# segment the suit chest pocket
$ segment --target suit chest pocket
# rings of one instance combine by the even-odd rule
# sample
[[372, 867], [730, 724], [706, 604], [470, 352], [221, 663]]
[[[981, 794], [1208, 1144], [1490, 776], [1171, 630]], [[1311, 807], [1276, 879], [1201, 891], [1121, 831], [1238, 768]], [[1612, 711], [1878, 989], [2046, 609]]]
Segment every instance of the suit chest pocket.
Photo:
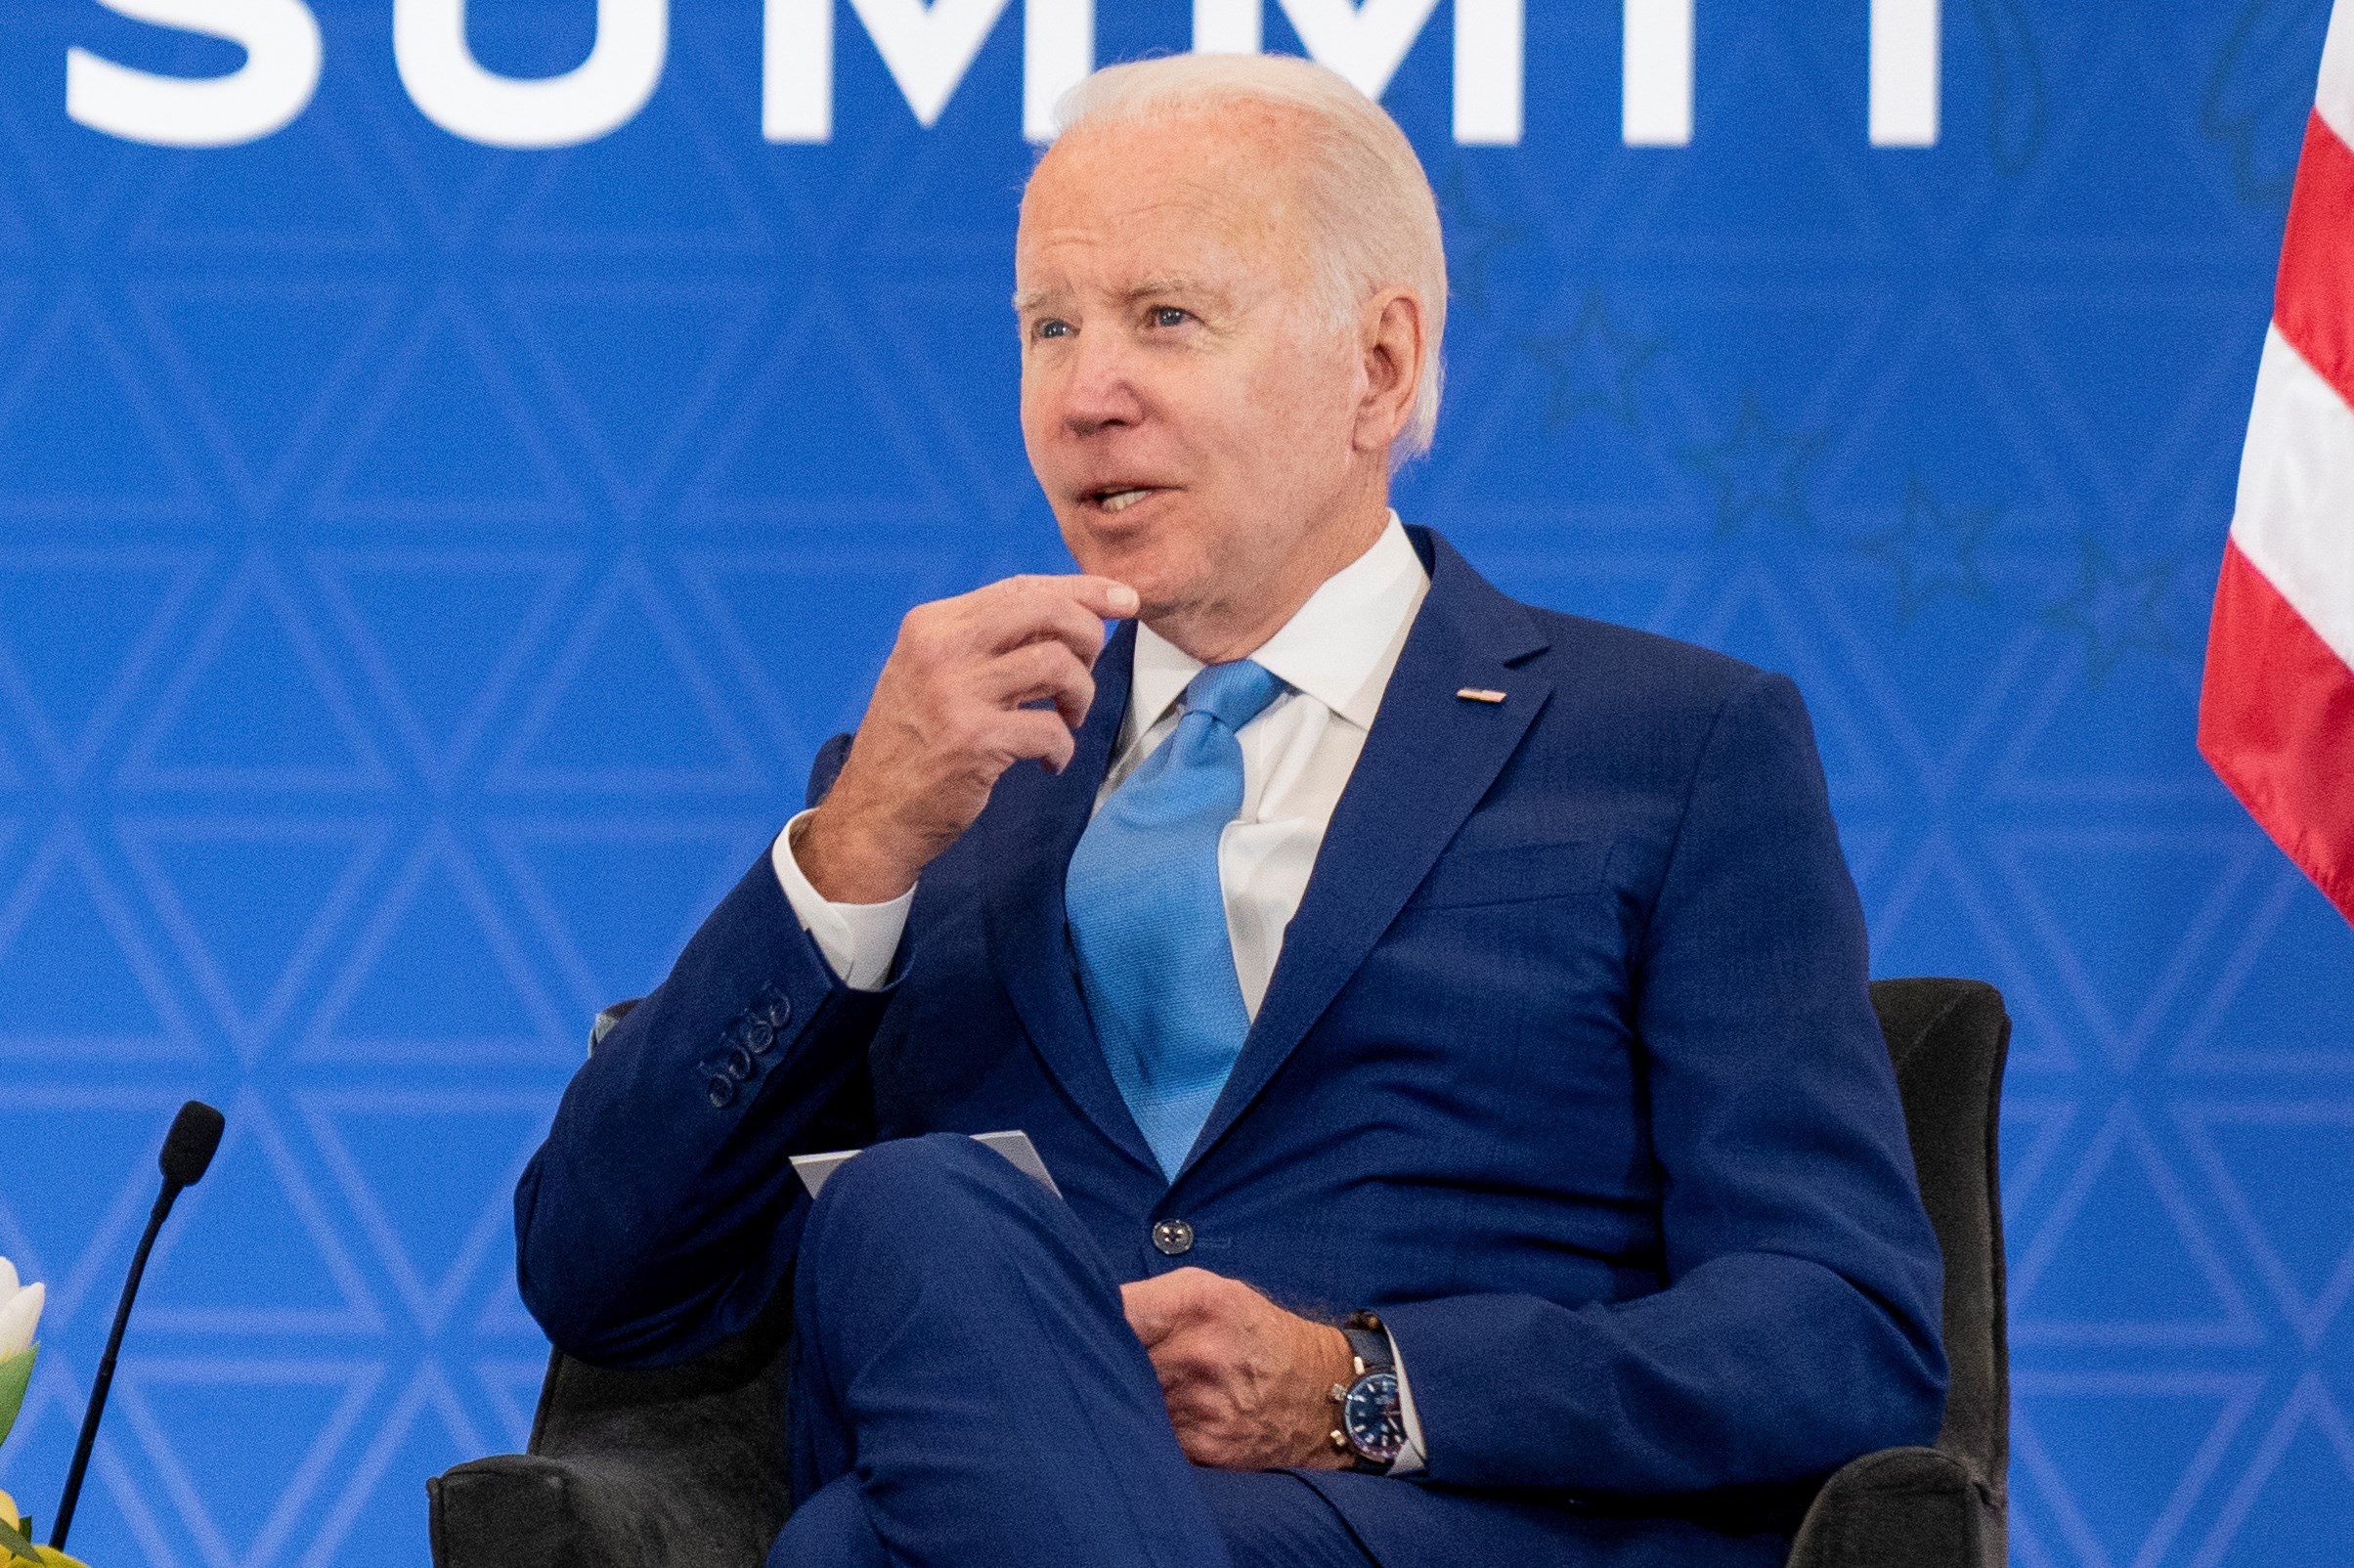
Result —
[[1605, 856], [1604, 846], [1590, 842], [1533, 844], [1453, 850], [1439, 857], [1407, 907], [1414, 909], [1460, 908], [1589, 896], [1598, 889]]

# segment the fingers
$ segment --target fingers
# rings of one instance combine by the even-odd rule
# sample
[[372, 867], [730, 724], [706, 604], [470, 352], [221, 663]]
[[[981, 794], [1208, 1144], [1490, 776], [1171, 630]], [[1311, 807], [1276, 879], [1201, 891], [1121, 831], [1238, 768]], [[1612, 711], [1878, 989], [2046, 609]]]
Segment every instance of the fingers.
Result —
[[1021, 576], [987, 586], [971, 596], [978, 617], [977, 635], [985, 651], [998, 652], [1049, 637], [1062, 643], [1084, 663], [1091, 666], [1104, 643], [1103, 622], [1133, 614], [1138, 600], [1134, 590], [1108, 579], [1084, 576]]
[[1072, 729], [1057, 713], [1043, 710], [1018, 710], [1004, 717], [1006, 738], [1005, 753], [1012, 761], [1036, 760], [1051, 773], [1059, 773], [1068, 765], [1075, 755], [1076, 741]]
[[1089, 668], [1061, 641], [1040, 641], [1021, 646], [992, 660], [983, 676], [989, 700], [1006, 707], [1016, 707], [1050, 698], [1064, 724], [1074, 729], [1083, 722], [1095, 696], [1095, 682]]
[[1123, 1308], [1132, 1328], [1149, 1349], [1161, 1343], [1182, 1328], [1201, 1320], [1202, 1283], [1219, 1278], [1202, 1269], [1190, 1267], [1122, 1286]]
[[1125, 619], [1136, 614], [1140, 606], [1139, 596], [1133, 588], [1112, 579], [1084, 574], [1075, 574], [1044, 581], [1067, 585], [1074, 600], [1100, 620]]

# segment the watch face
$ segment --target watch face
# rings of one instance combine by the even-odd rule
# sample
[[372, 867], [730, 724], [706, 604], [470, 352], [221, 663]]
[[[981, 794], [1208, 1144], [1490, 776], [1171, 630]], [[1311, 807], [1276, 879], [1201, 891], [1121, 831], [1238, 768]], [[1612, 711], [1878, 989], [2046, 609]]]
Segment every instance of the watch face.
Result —
[[1367, 1459], [1385, 1464], [1394, 1460], [1406, 1442], [1397, 1377], [1393, 1372], [1382, 1371], [1365, 1374], [1350, 1389], [1342, 1406], [1343, 1429], [1353, 1451]]

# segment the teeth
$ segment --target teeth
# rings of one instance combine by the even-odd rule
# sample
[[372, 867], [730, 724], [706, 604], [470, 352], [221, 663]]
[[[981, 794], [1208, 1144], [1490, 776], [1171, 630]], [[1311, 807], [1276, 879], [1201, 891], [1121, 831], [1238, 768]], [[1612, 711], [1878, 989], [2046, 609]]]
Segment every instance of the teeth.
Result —
[[1144, 489], [1128, 489], [1106, 494], [1100, 500], [1101, 507], [1108, 512], [1119, 512], [1144, 498], [1151, 492]]

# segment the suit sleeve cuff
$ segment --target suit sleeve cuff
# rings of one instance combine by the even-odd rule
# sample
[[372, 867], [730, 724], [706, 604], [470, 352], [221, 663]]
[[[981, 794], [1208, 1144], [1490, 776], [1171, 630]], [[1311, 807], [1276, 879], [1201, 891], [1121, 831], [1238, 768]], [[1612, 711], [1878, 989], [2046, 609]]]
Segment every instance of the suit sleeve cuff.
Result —
[[1425, 1467], [1425, 1453], [1422, 1434], [1405, 1363], [1394, 1336], [1385, 1328], [1384, 1332], [1389, 1341], [1393, 1370], [1398, 1380], [1402, 1421], [1406, 1436], [1404, 1445], [1386, 1472], [1391, 1475], [1409, 1475], [1420, 1473]]
[[793, 911], [842, 983], [854, 990], [875, 991], [884, 987], [899, 945], [915, 890], [887, 902], [868, 904], [840, 903], [827, 900], [810, 884], [799, 866], [792, 848], [793, 836], [812, 812], [806, 810], [792, 818], [772, 843], [770, 856], [774, 873]]

